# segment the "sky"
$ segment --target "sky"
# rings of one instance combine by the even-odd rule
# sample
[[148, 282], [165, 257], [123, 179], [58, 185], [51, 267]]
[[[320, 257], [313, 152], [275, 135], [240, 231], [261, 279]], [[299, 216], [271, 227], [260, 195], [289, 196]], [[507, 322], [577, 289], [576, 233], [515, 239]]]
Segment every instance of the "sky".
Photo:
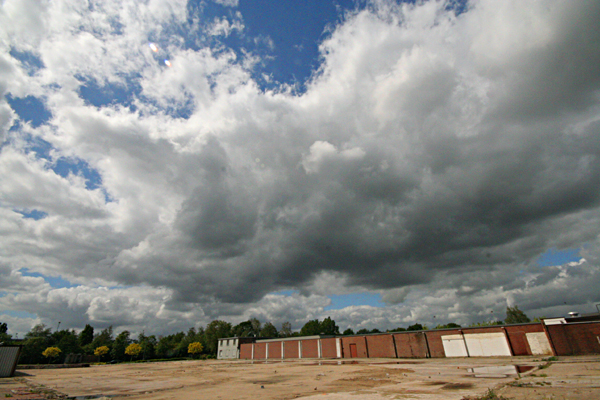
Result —
[[571, 311], [594, 312], [600, 300], [600, 7], [599, 1], [537, 0], [420, 1], [407, 3], [390, 0], [145, 0], [1, 0], [0, 9], [0, 318], [19, 338], [35, 324], [80, 330], [86, 325], [165, 335], [221, 319], [235, 324], [253, 317], [279, 326], [288, 320], [297, 331], [307, 320], [331, 316], [341, 329], [387, 329], [419, 323], [430, 326], [452, 322], [464, 325], [504, 318], [506, 306], [517, 306], [531, 317], [559, 317]]

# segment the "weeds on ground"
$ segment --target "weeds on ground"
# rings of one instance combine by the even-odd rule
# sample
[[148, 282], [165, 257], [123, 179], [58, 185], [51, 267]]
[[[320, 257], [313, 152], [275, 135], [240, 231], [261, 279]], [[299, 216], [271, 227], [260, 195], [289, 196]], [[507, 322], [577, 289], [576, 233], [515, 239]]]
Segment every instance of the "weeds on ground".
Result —
[[551, 362], [558, 361], [559, 359], [559, 358], [555, 356], [550, 356], [552, 357], [542, 358], [542, 361]]
[[500, 395], [496, 394], [494, 390], [492, 389], [488, 389], [488, 390], [484, 395], [476, 397], [465, 397], [461, 400], [509, 400], [509, 399]]

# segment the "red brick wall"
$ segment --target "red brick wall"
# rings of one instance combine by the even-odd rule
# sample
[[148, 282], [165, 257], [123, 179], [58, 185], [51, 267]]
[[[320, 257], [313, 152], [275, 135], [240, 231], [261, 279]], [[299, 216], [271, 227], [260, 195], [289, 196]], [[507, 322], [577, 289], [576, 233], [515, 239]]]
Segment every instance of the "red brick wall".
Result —
[[254, 354], [254, 358], [255, 360], [260, 359], [265, 359], [266, 357], [266, 343], [255, 343]]
[[282, 358], [281, 349], [281, 342], [272, 342], [268, 343], [268, 358], [271, 359], [280, 359]]
[[245, 344], [241, 344], [240, 347], [240, 359], [251, 359], [252, 357], [252, 343], [247, 343]]
[[298, 341], [285, 341], [284, 348], [284, 357], [287, 358], [293, 359], [294, 358], [299, 358], [298, 349]]
[[[441, 337], [443, 336], [460, 334], [460, 332], [457, 328], [456, 330], [428, 331], [425, 333], [427, 338], [431, 358], [442, 358], [446, 357]], [[468, 333], [474, 333], [473, 331]]]
[[396, 333], [393, 335], [396, 343], [396, 349], [399, 358], [425, 358], [427, 353], [427, 348], [424, 335], [420, 333], [410, 332], [404, 333]]
[[472, 334], [487, 333], [502, 332], [502, 328], [499, 326], [491, 326], [489, 327], [481, 327], [461, 328], [463, 334]]
[[370, 358], [396, 358], [396, 353], [394, 345], [393, 336], [388, 334], [383, 335], [378, 335], [366, 336], [367, 345]]
[[575, 323], [556, 325], [548, 325], [547, 328], [558, 356], [567, 355], [575, 355], [596, 354], [600, 353], [600, 343], [598, 338], [600, 337], [600, 322], [595, 322], [591, 323]]
[[337, 358], [336, 339], [334, 338], [323, 338], [325, 339], [321, 339], [322, 355], [323, 358]]
[[350, 344], [356, 344], [357, 352], [357, 358], [364, 358], [368, 357], [368, 354], [366, 344], [366, 340], [364, 336], [353, 336], [351, 337], [342, 337], [343, 358], [351, 358], [350, 348]]
[[316, 339], [312, 339], [308, 340], [302, 340], [302, 358], [318, 358], [318, 340]]
[[510, 326], [505, 327], [506, 331], [508, 335], [510, 345], [512, 349], [513, 355], [517, 356], [524, 355], [532, 355], [532, 353], [528, 342], [526, 336], [527, 333], [538, 332], [544, 332], [542, 325], [539, 323], [535, 324]]

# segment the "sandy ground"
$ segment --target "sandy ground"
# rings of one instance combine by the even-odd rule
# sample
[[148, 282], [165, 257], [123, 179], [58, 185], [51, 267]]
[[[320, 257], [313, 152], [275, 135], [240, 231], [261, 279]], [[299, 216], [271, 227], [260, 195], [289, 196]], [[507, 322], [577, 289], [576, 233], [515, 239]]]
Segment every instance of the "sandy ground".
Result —
[[84, 396], [137, 399], [175, 399], [179, 400], [214, 399], [287, 399], [302, 398], [306, 400], [370, 400], [397, 399], [456, 400], [484, 395], [491, 387], [498, 394], [511, 399], [600, 399], [600, 356], [564, 357], [550, 364], [537, 357], [421, 359], [364, 359], [356, 361], [320, 360], [300, 360], [280, 362], [218, 361], [192, 361], [94, 366], [87, 368], [20, 371], [15, 378], [0, 378], [0, 398], [10, 396], [14, 399], [76, 398]]

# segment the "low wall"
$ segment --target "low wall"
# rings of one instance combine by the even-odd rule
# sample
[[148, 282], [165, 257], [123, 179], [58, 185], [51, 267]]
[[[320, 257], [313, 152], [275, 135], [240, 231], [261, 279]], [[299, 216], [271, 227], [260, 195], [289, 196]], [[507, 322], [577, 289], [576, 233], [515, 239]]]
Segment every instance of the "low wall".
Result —
[[600, 354], [600, 322], [580, 322], [574, 323], [554, 325], [550, 325], [546, 326], [551, 339], [551, 343], [555, 351], [557, 356], [568, 355]]
[[[481, 356], [568, 355], [600, 354], [600, 321], [594, 321], [545, 326], [540, 323], [533, 323], [513, 325], [449, 329], [422, 331], [412, 331], [353, 336], [342, 336], [335, 338], [285, 340], [283, 347], [283, 358], [441, 358], [451, 356], [458, 357]], [[281, 341], [270, 341], [268, 359], [282, 359]], [[254, 359], [266, 359], [266, 343], [254, 343]], [[240, 345], [240, 359], [252, 359], [252, 343]]]

